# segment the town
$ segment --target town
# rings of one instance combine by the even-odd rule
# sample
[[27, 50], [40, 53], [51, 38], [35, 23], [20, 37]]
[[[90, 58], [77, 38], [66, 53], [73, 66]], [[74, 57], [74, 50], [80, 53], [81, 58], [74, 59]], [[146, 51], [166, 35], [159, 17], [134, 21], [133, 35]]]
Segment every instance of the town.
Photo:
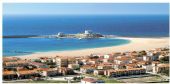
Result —
[[[83, 83], [81, 84], [90, 83], [123, 83], [130, 82], [128, 83], [135, 82], [139, 83], [158, 82], [168, 82], [169, 80], [169, 49], [170, 48], [167, 47], [163, 48], [158, 48], [150, 50], [135, 51], [125, 52], [115, 52], [107, 54], [92, 54], [88, 56], [84, 56], [70, 57], [66, 56], [46, 57], [41, 57], [37, 59], [22, 59], [18, 57], [3, 57], [3, 81], [4, 83], [15, 82], [19, 82], [36, 83], [43, 82], [52, 83], [50, 82], [57, 83]], [[146, 80], [150, 77], [156, 77], [158, 78], [153, 78]], [[138, 81], [137, 78], [141, 78]]]

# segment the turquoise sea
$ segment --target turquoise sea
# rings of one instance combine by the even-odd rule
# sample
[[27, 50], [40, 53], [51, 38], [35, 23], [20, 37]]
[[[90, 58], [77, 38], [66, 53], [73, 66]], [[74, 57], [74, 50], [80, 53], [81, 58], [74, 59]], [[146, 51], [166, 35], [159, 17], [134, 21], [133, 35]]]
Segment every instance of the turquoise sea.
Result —
[[[70, 34], [84, 32], [84, 30], [91, 30], [96, 33], [114, 35], [123, 36], [144, 37], [165, 37], [169, 35], [169, 16], [167, 15], [103, 15], [99, 15], [95, 16], [91, 15], [92, 16], [3, 16], [3, 36], [18, 35], [44, 35], [55, 34], [59, 32], [63, 32], [67, 34]], [[3, 41], [3, 56], [11, 56], [29, 54], [37, 52], [54, 51], [76, 50], [82, 49], [104, 47], [121, 45], [129, 43], [130, 41], [122, 39], [81, 39], [83, 40], [75, 39], [65, 39], [45, 38], [4, 38]]]

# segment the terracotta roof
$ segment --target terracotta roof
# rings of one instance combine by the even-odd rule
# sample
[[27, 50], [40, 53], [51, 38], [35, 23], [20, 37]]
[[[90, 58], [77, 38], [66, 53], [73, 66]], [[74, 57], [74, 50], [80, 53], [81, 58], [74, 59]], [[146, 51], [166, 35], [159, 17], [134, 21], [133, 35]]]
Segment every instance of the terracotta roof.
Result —
[[169, 67], [170, 66], [169, 62], [168, 64], [159, 64], [158, 67]]
[[37, 73], [37, 69], [33, 69], [35, 70], [21, 70], [17, 72], [22, 75], [27, 74], [33, 74]]
[[88, 68], [94, 69], [95, 67], [95, 65], [91, 66], [89, 65], [85, 65], [80, 68], [85, 68], [90, 69]]
[[3, 75], [15, 75], [17, 74], [13, 71], [5, 71], [7, 70], [3, 71]]
[[36, 70], [45, 71], [53, 71], [58, 69], [50, 68], [40, 68]]
[[111, 63], [105, 62], [97, 65], [100, 66], [111, 66], [115, 64], [113, 63]]
[[120, 61], [130, 60], [132, 58], [127, 57], [123, 56], [125, 57], [117, 58], [114, 60], [122, 60]]
[[16, 57], [3, 57], [3, 61], [5, 62], [6, 61], [15, 61], [20, 59]]
[[134, 64], [131, 63], [126, 65], [127, 66], [134, 67], [138, 65], [136, 64], [132, 63]]
[[150, 63], [147, 61], [140, 61], [136, 64], [140, 64], [144, 65]]
[[30, 64], [37, 66], [42, 66], [46, 64], [35, 62], [30, 62]]
[[28, 63], [28, 61], [22, 60], [17, 60], [19, 61], [9, 62], [5, 62], [6, 65], [13, 64], [21, 64]]

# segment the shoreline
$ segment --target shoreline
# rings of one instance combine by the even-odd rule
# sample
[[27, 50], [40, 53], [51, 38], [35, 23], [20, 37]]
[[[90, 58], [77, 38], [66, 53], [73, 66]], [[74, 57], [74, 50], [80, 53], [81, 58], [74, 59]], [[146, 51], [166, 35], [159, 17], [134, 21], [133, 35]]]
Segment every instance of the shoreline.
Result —
[[26, 55], [12, 56], [5, 56], [8, 57], [18, 57], [22, 59], [34, 59], [40, 57], [47, 57], [64, 56], [87, 56], [91, 54], [109, 54], [115, 52], [122, 52], [133, 51], [148, 50], [152, 49], [157, 48], [165, 47], [169, 45], [169, 37], [152, 38], [145, 38], [129, 37], [114, 37], [118, 39], [122, 39], [129, 40], [130, 42], [126, 44], [114, 46], [105, 47], [97, 48], [83, 49], [79, 50], [75, 50], [61, 51], [55, 51], [43, 52], [39, 52], [31, 54]]

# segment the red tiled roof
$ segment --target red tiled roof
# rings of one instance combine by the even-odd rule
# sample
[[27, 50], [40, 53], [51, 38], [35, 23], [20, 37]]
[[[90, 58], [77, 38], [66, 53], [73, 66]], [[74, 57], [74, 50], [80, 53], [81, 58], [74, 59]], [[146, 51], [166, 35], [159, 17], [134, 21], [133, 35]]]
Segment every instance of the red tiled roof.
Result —
[[22, 60], [17, 60], [19, 61], [9, 62], [5, 62], [6, 65], [13, 64], [24, 64], [28, 63], [28, 61]]
[[15, 75], [17, 74], [13, 71], [5, 71], [7, 70], [3, 71], [3, 75]]
[[159, 64], [158, 67], [169, 67], [170, 66], [169, 62], [168, 64]]
[[3, 61], [5, 62], [6, 61], [14, 61], [20, 59], [16, 57], [3, 57]]
[[30, 64], [38, 66], [42, 66], [46, 64], [35, 62], [30, 62]]
[[27, 74], [33, 74], [37, 73], [37, 69], [33, 69], [35, 70], [21, 70], [17, 72], [22, 75]]

